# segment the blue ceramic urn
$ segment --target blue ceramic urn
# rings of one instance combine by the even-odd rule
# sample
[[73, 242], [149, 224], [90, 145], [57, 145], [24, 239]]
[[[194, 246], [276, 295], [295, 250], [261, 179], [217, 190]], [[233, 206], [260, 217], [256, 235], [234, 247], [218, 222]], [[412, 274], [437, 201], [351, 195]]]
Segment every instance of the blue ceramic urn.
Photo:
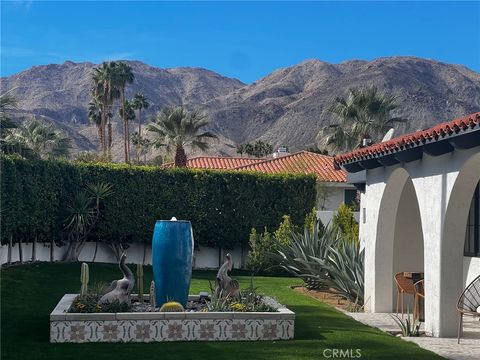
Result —
[[187, 303], [192, 270], [193, 250], [193, 233], [190, 221], [178, 220], [172, 217], [172, 220], [158, 220], [155, 225], [152, 243], [152, 259], [153, 271], [156, 293], [156, 305], [160, 306], [168, 301], [177, 301], [185, 307]]

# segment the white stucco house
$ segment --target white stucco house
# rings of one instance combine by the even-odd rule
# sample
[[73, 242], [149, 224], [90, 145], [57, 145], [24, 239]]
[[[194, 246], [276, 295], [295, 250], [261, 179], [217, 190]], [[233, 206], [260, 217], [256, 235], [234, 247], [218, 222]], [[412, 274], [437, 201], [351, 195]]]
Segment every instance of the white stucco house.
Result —
[[335, 157], [336, 164], [349, 172], [349, 182], [353, 183], [362, 191], [360, 210], [360, 239], [365, 247], [365, 288], [366, 312], [392, 312], [395, 308], [396, 291], [393, 279], [394, 274], [401, 271], [424, 271], [425, 287], [425, 328], [427, 333], [439, 337], [457, 336], [458, 314], [456, 310], [456, 301], [467, 284], [480, 273], [480, 205], [479, 192], [480, 170], [480, 112], [462, 118], [440, 124], [432, 128], [399, 137]]

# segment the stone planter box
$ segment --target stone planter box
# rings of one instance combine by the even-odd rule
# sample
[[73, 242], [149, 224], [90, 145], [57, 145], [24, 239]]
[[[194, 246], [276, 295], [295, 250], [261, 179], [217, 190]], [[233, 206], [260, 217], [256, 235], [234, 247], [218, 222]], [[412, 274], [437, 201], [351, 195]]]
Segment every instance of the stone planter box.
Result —
[[176, 313], [154, 312], [104, 313], [66, 313], [78, 294], [65, 294], [50, 315], [50, 342], [55, 343], [71, 342], [75, 343], [96, 342], [149, 342], [172, 341], [247, 341], [292, 339], [294, 335], [294, 326], [295, 314], [291, 311], [270, 299], [266, 298], [269, 304], [277, 307], [277, 312], [188, 312]]

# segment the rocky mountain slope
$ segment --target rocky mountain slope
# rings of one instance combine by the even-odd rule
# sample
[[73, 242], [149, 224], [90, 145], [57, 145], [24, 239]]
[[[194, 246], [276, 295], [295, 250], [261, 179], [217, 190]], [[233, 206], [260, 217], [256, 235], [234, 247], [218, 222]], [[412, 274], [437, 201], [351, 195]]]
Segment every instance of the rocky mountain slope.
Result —
[[[127, 90], [127, 96], [131, 96], [138, 91], [145, 93], [152, 103], [150, 115], [167, 105], [181, 105], [204, 110], [212, 118], [212, 129], [220, 135], [221, 141], [209, 152], [222, 153], [234, 153], [234, 144], [261, 139], [277, 145], [288, 145], [292, 150], [301, 149], [314, 145], [317, 132], [331, 121], [322, 111], [335, 96], [343, 95], [349, 87], [373, 84], [385, 91], [398, 95], [400, 106], [397, 114], [412, 120], [408, 128], [399, 131], [416, 130], [480, 110], [480, 74], [460, 65], [453, 65], [416, 57], [391, 57], [367, 61], [354, 60], [338, 64], [331, 64], [317, 60], [308, 60], [291, 67], [280, 69], [249, 85], [204, 69], [194, 68], [159, 69], [136, 61], [130, 61], [136, 80]], [[73, 137], [77, 148], [81, 150], [93, 150], [97, 145], [95, 129], [88, 125], [86, 109], [89, 99], [90, 75], [94, 63], [73, 63], [68, 61], [60, 65], [37, 66], [12, 76], [1, 79], [2, 92], [13, 88], [20, 100], [20, 106], [26, 114], [43, 115], [55, 122]], [[115, 136], [114, 156], [121, 157], [121, 136]], [[115, 133], [122, 130], [119, 123]]]

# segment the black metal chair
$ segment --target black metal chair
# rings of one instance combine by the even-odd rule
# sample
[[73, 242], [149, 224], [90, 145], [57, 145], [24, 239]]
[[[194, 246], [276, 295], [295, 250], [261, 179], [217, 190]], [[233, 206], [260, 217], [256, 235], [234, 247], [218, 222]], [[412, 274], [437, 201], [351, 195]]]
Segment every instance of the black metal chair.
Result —
[[476, 310], [480, 308], [480, 274], [467, 286], [460, 296], [457, 302], [457, 309], [460, 313], [459, 318], [458, 337], [457, 342], [459, 345], [461, 335], [463, 335], [463, 316], [480, 317], [480, 313]]

